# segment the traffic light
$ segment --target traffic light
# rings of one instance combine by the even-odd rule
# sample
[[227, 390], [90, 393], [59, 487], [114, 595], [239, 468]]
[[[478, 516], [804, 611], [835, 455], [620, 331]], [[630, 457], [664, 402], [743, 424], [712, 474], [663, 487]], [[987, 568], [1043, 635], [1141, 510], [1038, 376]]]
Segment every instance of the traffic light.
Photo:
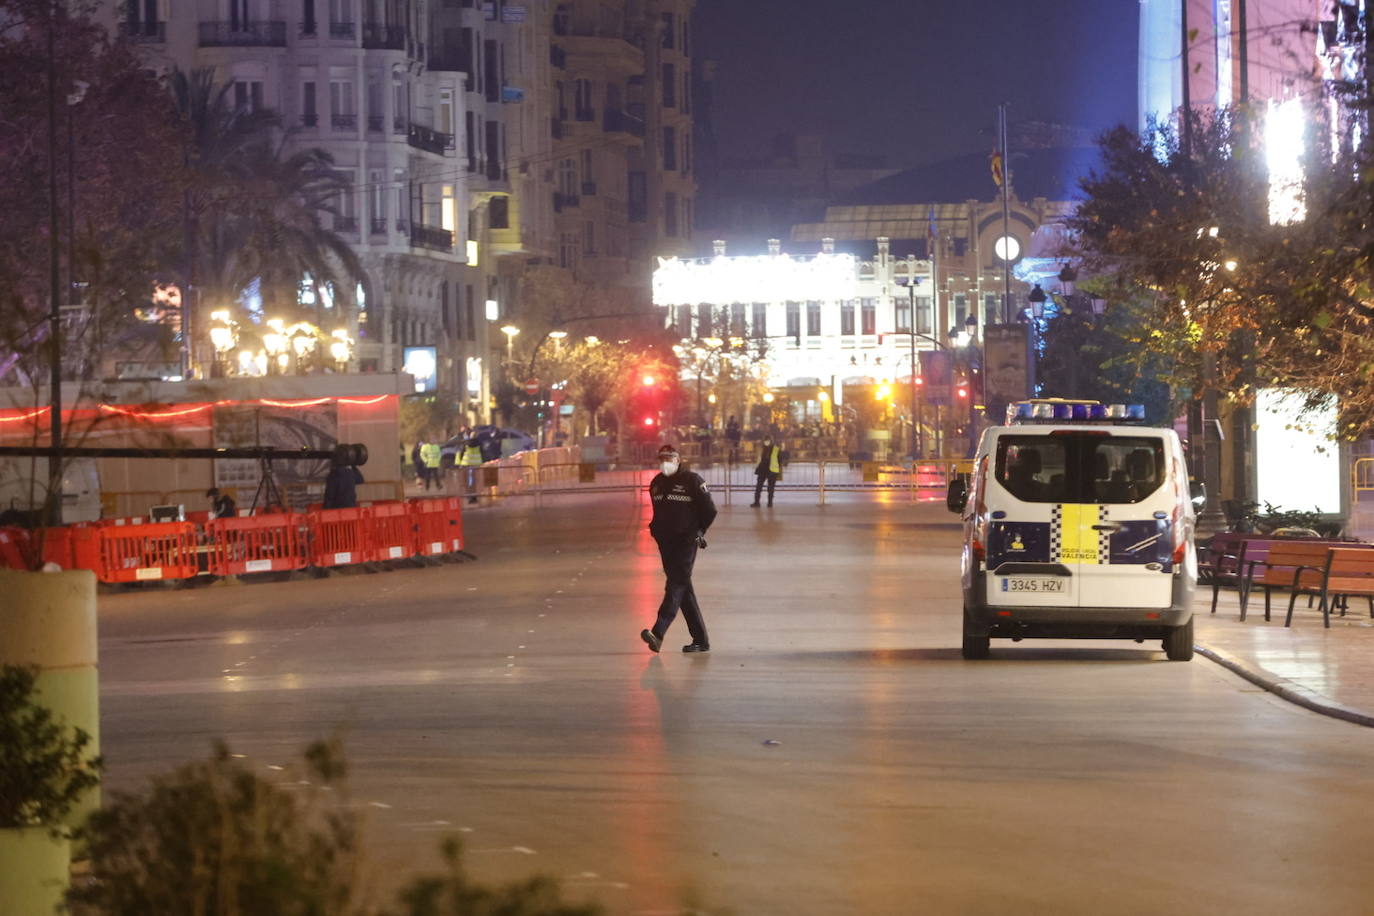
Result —
[[969, 395], [969, 386], [965, 383], [960, 383], [956, 389], [956, 397], [962, 400], [967, 399]]
[[657, 421], [654, 417], [650, 416], [645, 416], [642, 422], [643, 426], [647, 428], [651, 428], [655, 426]]
[[654, 387], [657, 381], [656, 376], [647, 373], [642, 376], [641, 383], [644, 388], [650, 388]]

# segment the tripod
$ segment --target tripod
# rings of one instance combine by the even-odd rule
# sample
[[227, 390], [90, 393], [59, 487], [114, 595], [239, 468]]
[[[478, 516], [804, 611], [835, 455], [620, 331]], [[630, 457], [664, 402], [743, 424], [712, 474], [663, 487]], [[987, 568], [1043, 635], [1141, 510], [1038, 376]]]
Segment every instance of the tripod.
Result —
[[256, 512], [260, 499], [263, 500], [264, 508], [270, 510], [274, 507], [284, 512], [286, 508], [275, 480], [270, 457], [260, 456], [260, 479], [254, 495], [250, 511]]

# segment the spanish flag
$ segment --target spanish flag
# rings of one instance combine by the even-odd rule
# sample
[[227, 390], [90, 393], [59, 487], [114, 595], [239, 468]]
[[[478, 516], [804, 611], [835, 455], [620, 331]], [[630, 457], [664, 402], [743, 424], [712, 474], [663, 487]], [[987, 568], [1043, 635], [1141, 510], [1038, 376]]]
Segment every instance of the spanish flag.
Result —
[[998, 188], [1002, 188], [1005, 180], [1003, 159], [1000, 151], [994, 149], [990, 156], [990, 167], [992, 179]]

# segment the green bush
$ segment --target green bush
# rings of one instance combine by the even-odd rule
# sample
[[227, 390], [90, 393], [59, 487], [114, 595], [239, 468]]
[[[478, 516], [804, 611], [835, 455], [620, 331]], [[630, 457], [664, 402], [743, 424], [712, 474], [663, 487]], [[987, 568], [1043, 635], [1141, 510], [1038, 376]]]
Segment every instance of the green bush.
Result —
[[37, 672], [31, 668], [5, 665], [0, 667], [0, 828], [41, 826], [56, 827], [83, 795], [99, 783], [100, 759], [87, 760], [86, 749], [92, 739], [84, 730], [69, 727], [55, 718], [50, 710], [33, 701]]
[[492, 916], [597, 916], [599, 906], [564, 904], [556, 881], [540, 877], [491, 888], [470, 880], [462, 866], [458, 841], [449, 839], [443, 846], [446, 872], [414, 878], [398, 896], [398, 910], [372, 906], [365, 895], [360, 816], [347, 806], [347, 792], [319, 790], [341, 786], [347, 770], [337, 742], [321, 742], [307, 748], [304, 765], [313, 784], [295, 792], [261, 778], [219, 744], [210, 760], [181, 767], [138, 793], [115, 793], [105, 808], [93, 815], [84, 831], [90, 858], [90, 877], [71, 890], [68, 899], [75, 916]]

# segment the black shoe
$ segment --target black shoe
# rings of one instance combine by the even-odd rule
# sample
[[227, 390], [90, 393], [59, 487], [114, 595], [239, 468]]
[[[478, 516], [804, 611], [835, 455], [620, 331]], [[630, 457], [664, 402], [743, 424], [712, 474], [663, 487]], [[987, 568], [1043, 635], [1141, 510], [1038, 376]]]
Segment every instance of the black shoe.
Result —
[[649, 629], [643, 629], [640, 635], [642, 639], [648, 646], [653, 653], [659, 653], [661, 646], [661, 639]]
[[750, 507], [760, 507], [760, 503], [756, 501], [750, 504]]
[[701, 644], [694, 642], [683, 647], [682, 650], [685, 653], [702, 653], [709, 652], [710, 648], [709, 645]]
[[771, 508], [773, 507], [773, 503], [774, 502], [770, 501], [767, 503], [767, 507]]

